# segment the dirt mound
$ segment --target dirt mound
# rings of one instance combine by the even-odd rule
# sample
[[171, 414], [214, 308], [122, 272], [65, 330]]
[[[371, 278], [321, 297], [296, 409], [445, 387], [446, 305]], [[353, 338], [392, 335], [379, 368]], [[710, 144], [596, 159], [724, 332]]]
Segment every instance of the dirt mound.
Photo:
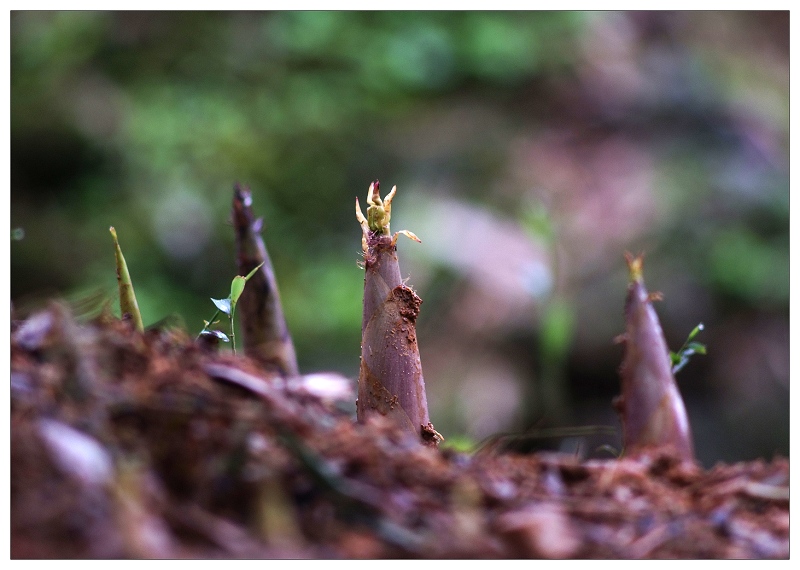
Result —
[[516, 455], [485, 450], [471, 455], [429, 448], [386, 421], [357, 424], [339, 402], [355, 400], [352, 384], [335, 375], [287, 379], [266, 375], [255, 363], [196, 343], [183, 332], [166, 330], [137, 333], [130, 324], [106, 317], [81, 325], [59, 304], [11, 326], [11, 554], [12, 558], [395, 558], [399, 557], [450, 558], [789, 558], [789, 463], [783, 458], [703, 469], [655, 448], [634, 458], [583, 461], [561, 454]]

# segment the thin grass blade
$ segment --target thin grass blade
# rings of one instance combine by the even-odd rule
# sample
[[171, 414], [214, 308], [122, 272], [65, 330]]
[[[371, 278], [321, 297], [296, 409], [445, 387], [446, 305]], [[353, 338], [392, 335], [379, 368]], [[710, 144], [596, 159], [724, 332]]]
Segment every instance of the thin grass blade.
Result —
[[144, 330], [143, 322], [126, 262], [120, 247], [116, 231], [114, 227], [110, 227], [109, 230], [113, 239], [115, 250], [117, 279], [119, 288], [120, 305], [121, 315], [123, 319], [132, 319], [136, 328], [140, 332]]

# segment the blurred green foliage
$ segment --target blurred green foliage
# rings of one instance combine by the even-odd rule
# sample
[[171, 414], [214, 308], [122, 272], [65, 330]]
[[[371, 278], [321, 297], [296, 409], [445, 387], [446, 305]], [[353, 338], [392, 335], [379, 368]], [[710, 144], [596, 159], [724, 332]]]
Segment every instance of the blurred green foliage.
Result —
[[[229, 210], [235, 180], [251, 186], [303, 371], [326, 367], [357, 375], [361, 311], [360, 232], [353, 213], [354, 196], [363, 197], [372, 179], [399, 188], [394, 225], [418, 232], [429, 254], [410, 252], [400, 262], [425, 300], [419, 325], [423, 362], [443, 379], [425, 377], [433, 387], [432, 416], [453, 397], [444, 387], [437, 397], [435, 383], [446, 386], [446, 339], [471, 358], [486, 353], [507, 355], [521, 382], [534, 384], [538, 374], [561, 379], [561, 398], [618, 390], [611, 338], [620, 331], [624, 278], [623, 250], [647, 249], [647, 277], [666, 292], [664, 320], [669, 343], [679, 345], [687, 327], [703, 320], [709, 349], [706, 383], [688, 381], [714, 395], [718, 361], [728, 354], [712, 336], [736, 315], [767, 315], [788, 333], [789, 274], [788, 125], [788, 13], [552, 12], [16, 12], [11, 13], [11, 225], [24, 231], [24, 239], [11, 243], [11, 295], [21, 315], [52, 295], [80, 299], [98, 290], [114, 296], [113, 251], [104, 232], [112, 224], [125, 236], [125, 252], [146, 326], [173, 314], [194, 334], [202, 328], [209, 296], [226, 289], [235, 272]], [[536, 294], [518, 278], [527, 305], [507, 293], [487, 300], [490, 313], [510, 302], [508, 315], [468, 340], [458, 338], [459, 307], [476, 320], [474, 271], [452, 263], [452, 245], [436, 251], [444, 223], [419, 232], [430, 198], [466, 205], [523, 228], [521, 240], [545, 253], [529, 273], [539, 279]], [[469, 417], [455, 418], [451, 425], [436, 427], [444, 433], [469, 431]], [[488, 228], [482, 239], [497, 252], [512, 250]], [[520, 411], [509, 410], [504, 429], [523, 428]], [[534, 390], [516, 405], [542, 411]], [[782, 372], [765, 376], [780, 400]], [[541, 371], [539, 360], [557, 364], [559, 371]], [[681, 375], [691, 377], [694, 361]]]
[[785, 236], [770, 240], [760, 236], [746, 227], [720, 229], [712, 244], [710, 273], [714, 283], [722, 292], [739, 297], [743, 301], [753, 304], [765, 303], [779, 307], [787, 306], [789, 301], [789, 243]]
[[[200, 325], [198, 303], [231, 277], [230, 229], [226, 226], [232, 182], [240, 179], [254, 188], [256, 210], [265, 216], [266, 237], [281, 278], [288, 314], [298, 337], [318, 332], [343, 333], [353, 343], [358, 315], [360, 285], [345, 260], [354, 258], [357, 234], [350, 205], [376, 175], [388, 176], [397, 168], [378, 145], [384, 124], [413, 111], [415, 105], [471, 81], [508, 83], [522, 80], [543, 67], [564, 64], [563, 52], [584, 18], [579, 13], [513, 14], [381, 12], [179, 13], [15, 12], [12, 18], [12, 136], [14, 140], [14, 217], [29, 230], [28, 248], [36, 250], [36, 266], [59, 254], [40, 240], [58, 239], [40, 214], [51, 208], [59, 212], [62, 235], [94, 242], [92, 223], [125, 227], [128, 255], [135, 272], [145, 318], [153, 323], [169, 311], [180, 312], [189, 326]], [[92, 248], [84, 258], [67, 261], [57, 279], [39, 272], [39, 279], [14, 281], [14, 296], [51, 283], [58, 292], [96, 281], [105, 266], [100, 246], [77, 243]], [[540, 53], [542, 41], [564, 48]], [[534, 49], [537, 58], [517, 57]], [[42, 172], [32, 164], [48, 164]], [[15, 261], [25, 254], [15, 250]]]

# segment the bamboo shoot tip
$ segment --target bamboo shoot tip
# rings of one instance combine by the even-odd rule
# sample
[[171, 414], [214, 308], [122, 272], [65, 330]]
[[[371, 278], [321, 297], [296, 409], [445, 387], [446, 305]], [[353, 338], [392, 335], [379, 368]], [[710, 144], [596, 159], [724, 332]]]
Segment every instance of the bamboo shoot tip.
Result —
[[625, 252], [625, 257], [629, 271], [630, 281], [635, 282], [641, 282], [643, 279], [643, 268], [644, 254], [640, 253], [637, 257], [629, 252]]

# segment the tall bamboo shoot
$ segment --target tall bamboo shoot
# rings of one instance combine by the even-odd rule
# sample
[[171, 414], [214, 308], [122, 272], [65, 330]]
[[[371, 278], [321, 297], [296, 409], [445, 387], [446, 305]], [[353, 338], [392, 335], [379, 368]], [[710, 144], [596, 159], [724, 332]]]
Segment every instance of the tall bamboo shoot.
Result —
[[416, 336], [416, 321], [422, 301], [412, 289], [403, 283], [398, 263], [396, 242], [400, 233], [416, 241], [420, 241], [413, 233], [403, 230], [392, 235], [390, 231], [391, 205], [396, 192], [395, 186], [383, 201], [379, 195], [380, 184], [376, 179], [369, 188], [367, 216], [363, 215], [356, 198], [356, 215], [362, 227], [365, 277], [363, 307], [361, 361], [358, 390], [357, 417], [363, 422], [369, 414], [378, 413], [392, 418], [400, 425], [420, 436], [426, 442], [436, 444], [441, 437], [430, 423], [425, 388]]

